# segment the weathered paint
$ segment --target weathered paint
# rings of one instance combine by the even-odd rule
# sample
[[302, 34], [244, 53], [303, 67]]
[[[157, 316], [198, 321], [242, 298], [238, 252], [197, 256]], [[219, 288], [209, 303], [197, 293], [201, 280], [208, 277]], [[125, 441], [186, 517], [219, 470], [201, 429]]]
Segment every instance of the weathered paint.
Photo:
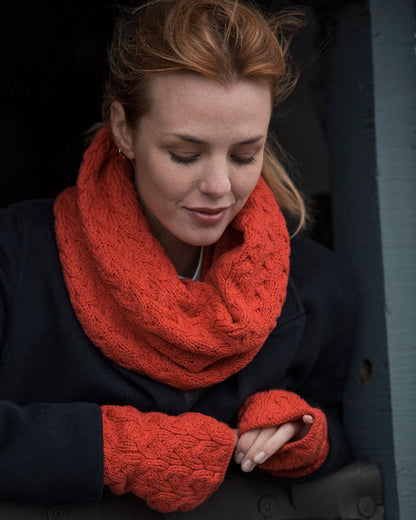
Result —
[[414, 48], [415, 19], [412, 0], [369, 0], [369, 2], [351, 2], [340, 7], [334, 15], [328, 32], [332, 35], [329, 69], [329, 140], [333, 201], [335, 249], [346, 260], [351, 272], [357, 299], [357, 340], [346, 397], [346, 421], [357, 456], [373, 458], [382, 469], [387, 520], [413, 520], [416, 510], [416, 452], [415, 443], [416, 421], [416, 249], [416, 63]]
[[376, 158], [384, 277], [385, 310], [391, 393], [395, 463], [400, 515], [400, 520], [414, 520], [416, 512], [416, 343], [416, 94], [415, 15], [413, 0], [370, 0], [374, 89]]
[[[345, 420], [357, 457], [372, 457], [382, 468], [385, 501], [388, 509], [395, 512], [389, 520], [398, 519], [398, 506], [394, 455], [389, 372], [384, 304], [384, 282], [376, 173], [376, 164], [372, 77], [371, 36], [369, 25], [369, 12], [365, 5], [351, 3], [340, 7], [334, 14], [328, 31], [331, 36], [331, 49], [328, 66], [329, 102], [328, 106], [329, 132], [329, 145], [333, 199], [334, 239], [336, 252], [345, 259], [350, 269], [356, 296], [356, 317], [357, 335], [345, 405]], [[360, 370], [364, 362], [366, 369], [366, 377], [360, 377]]]

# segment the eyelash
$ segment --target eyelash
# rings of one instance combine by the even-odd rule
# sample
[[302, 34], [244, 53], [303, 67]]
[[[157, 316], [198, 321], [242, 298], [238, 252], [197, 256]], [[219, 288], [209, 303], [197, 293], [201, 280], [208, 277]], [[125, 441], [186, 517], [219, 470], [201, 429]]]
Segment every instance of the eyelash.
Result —
[[[170, 154], [171, 158], [172, 161], [181, 164], [191, 164], [197, 160], [199, 156], [199, 155], [187, 158], [179, 156], [171, 152]], [[256, 157], [254, 155], [249, 158], [245, 159], [237, 156], [231, 156], [232, 160], [238, 165], [247, 165], [252, 164], [256, 161]]]
[[246, 159], [236, 156], [232, 156], [234, 162], [240, 165], [247, 165], [252, 164], [256, 161], [256, 157], [254, 155]]

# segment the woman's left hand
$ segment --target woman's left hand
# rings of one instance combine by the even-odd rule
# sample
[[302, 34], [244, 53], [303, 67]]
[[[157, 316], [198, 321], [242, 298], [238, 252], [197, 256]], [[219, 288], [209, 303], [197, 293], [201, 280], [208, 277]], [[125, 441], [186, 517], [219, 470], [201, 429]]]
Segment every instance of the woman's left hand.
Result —
[[310, 415], [304, 415], [302, 420], [288, 422], [276, 427], [258, 428], [248, 431], [237, 438], [234, 458], [236, 463], [241, 465], [242, 471], [247, 472], [252, 471], [256, 465], [264, 462], [281, 449], [287, 443], [302, 439], [309, 431], [314, 418]]

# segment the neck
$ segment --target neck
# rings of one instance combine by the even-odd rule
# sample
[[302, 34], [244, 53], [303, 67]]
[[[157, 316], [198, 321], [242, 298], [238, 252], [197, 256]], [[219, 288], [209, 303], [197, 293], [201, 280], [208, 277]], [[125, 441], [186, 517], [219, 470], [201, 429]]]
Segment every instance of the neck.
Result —
[[182, 243], [182, 247], [169, 247], [169, 244], [162, 243], [163, 248], [164, 247], [165, 251], [176, 270], [179, 276], [187, 278], [192, 278], [196, 270], [199, 261], [201, 246], [193, 246], [188, 244]]

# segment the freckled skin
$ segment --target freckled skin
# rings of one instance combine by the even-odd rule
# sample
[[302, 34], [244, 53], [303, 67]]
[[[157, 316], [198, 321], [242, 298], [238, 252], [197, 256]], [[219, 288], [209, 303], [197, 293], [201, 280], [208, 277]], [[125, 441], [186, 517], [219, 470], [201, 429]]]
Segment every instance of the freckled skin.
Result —
[[184, 269], [190, 258], [195, 258], [198, 247], [213, 244], [220, 238], [227, 226], [243, 206], [256, 184], [262, 169], [263, 155], [271, 113], [271, 98], [269, 86], [263, 81], [242, 80], [230, 85], [223, 85], [218, 82], [195, 74], [183, 73], [171, 73], [154, 76], [151, 80], [151, 110], [140, 120], [138, 130], [121, 141], [121, 148], [127, 157], [134, 160], [135, 170], [134, 178], [138, 195], [153, 232], [159, 240], [179, 272]]

